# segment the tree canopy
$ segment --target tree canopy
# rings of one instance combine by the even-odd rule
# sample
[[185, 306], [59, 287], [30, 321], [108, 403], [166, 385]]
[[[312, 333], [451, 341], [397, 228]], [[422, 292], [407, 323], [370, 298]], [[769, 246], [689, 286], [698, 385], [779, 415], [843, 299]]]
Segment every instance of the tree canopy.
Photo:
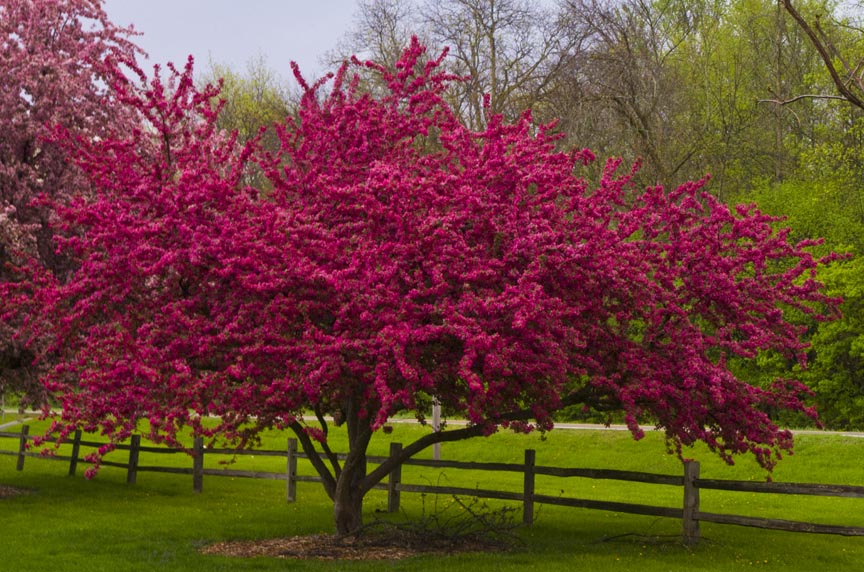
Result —
[[[53, 138], [88, 176], [92, 193], [52, 201], [59, 221], [58, 249], [77, 261], [69, 276], [57, 276], [33, 264], [28, 283], [4, 283], [4, 298], [29, 311], [28, 334], [56, 365], [44, 379], [63, 407], [56, 429], [62, 436], [79, 427], [108, 434], [115, 443], [142, 429], [154, 440], [180, 446], [177, 433], [190, 426], [195, 433], [246, 445], [264, 428], [279, 427], [295, 431], [334, 501], [337, 532], [350, 533], [360, 525], [363, 496], [397, 464], [433, 443], [491, 434], [500, 426], [522, 431], [552, 429], [554, 412], [568, 406], [620, 411], [637, 439], [643, 422], [659, 427], [676, 450], [701, 440], [725, 459], [747, 451], [769, 470], [792, 442], [791, 432], [779, 429], [766, 411], [784, 409], [813, 413], [799, 400], [806, 387], [785, 378], [759, 388], [735, 377], [726, 362], [770, 349], [803, 363], [806, 345], [790, 313], [830, 318], [838, 301], [823, 295], [809, 241], [795, 243], [752, 205], [730, 209], [703, 190], [704, 180], [673, 189], [637, 189], [619, 160], [607, 161], [596, 183], [579, 175], [595, 158], [588, 149], [560, 153], [552, 125], [537, 125], [527, 112], [511, 123], [491, 111], [481, 132], [465, 127], [444, 98], [454, 77], [415, 39], [394, 67], [353, 61], [328, 80], [310, 85], [294, 70], [304, 93], [295, 116], [278, 126], [279, 149], [268, 153], [253, 139], [242, 146], [217, 128], [219, 108], [214, 87], [195, 88], [191, 63], [164, 83], [157, 76], [144, 86], [115, 75], [116, 98], [134, 110], [145, 126], [131, 135], [120, 131], [97, 139], [59, 128]], [[373, 471], [366, 470], [366, 449], [372, 434], [393, 415], [407, 410], [422, 418], [432, 398], [469, 425], [425, 436]], [[348, 428], [349, 456], [341, 463], [327, 446], [328, 417]], [[354, 69], [377, 72], [388, 91], [379, 97], [359, 89]], [[265, 193], [242, 183], [249, 161], [258, 164], [270, 183]]]

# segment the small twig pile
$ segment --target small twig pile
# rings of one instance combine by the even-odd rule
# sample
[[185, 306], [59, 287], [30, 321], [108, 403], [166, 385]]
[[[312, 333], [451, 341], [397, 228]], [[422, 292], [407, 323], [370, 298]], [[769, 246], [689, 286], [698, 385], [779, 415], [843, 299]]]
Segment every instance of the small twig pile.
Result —
[[440, 510], [436, 499], [433, 511], [427, 512], [424, 494], [422, 516], [403, 522], [395, 522], [379, 519], [363, 527], [358, 533], [359, 538], [368, 539], [378, 545], [385, 544], [420, 551], [449, 552], [475, 549], [480, 550], [498, 549], [509, 550], [523, 543], [514, 531], [518, 526], [514, 518], [515, 508], [507, 506], [493, 509], [476, 497], [468, 500], [455, 496]]

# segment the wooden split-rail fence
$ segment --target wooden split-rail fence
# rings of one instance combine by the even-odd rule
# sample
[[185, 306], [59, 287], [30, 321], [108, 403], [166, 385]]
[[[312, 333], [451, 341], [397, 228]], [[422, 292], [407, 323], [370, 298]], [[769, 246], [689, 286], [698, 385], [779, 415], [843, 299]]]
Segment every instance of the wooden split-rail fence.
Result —
[[[680, 519], [683, 524], [682, 539], [689, 544], [697, 542], [700, 536], [700, 521], [796, 532], [864, 536], [864, 527], [831, 525], [707, 512], [700, 510], [700, 491], [705, 490], [859, 498], [864, 498], [864, 486], [763, 482], [708, 479], [700, 479], [700, 464], [695, 461], [685, 461], [683, 475], [673, 475], [605, 469], [548, 467], [537, 465], [535, 450], [526, 449], [522, 463], [499, 463], [409, 459], [403, 465], [434, 468], [522, 473], [522, 492], [473, 488], [409, 484], [402, 481], [402, 466], [397, 466], [390, 474], [387, 482], [376, 485], [376, 489], [388, 491], [388, 512], [399, 511], [401, 493], [446, 494], [521, 502], [523, 509], [523, 524], [532, 525], [535, 513], [535, 504], [545, 504]], [[319, 476], [297, 474], [298, 459], [308, 459], [307, 455], [297, 449], [297, 440], [289, 437], [285, 450], [245, 450], [205, 448], [201, 438], [195, 439], [192, 450], [192, 468], [140, 465], [140, 453], [175, 454], [185, 451], [163, 447], [142, 446], [140, 436], [134, 435], [128, 444], [117, 445], [116, 449], [129, 451], [127, 462], [102, 461], [102, 465], [127, 469], [127, 483], [136, 484], [138, 472], [160, 472], [192, 475], [193, 491], [202, 492], [204, 476], [217, 476], [274, 479], [286, 481], [286, 498], [290, 503], [296, 500], [296, 483], [301, 482], [322, 482]], [[566, 478], [608, 479], [649, 484], [683, 487], [682, 507], [668, 507], [545, 495], [535, 493], [535, 482], [538, 475]], [[32, 457], [69, 462], [69, 475], [76, 475], [81, 447], [100, 447], [105, 443], [83, 440], [80, 430], [72, 439], [70, 455], [45, 455], [29, 451], [29, 426], [23, 425], [20, 433], [0, 432], [0, 438], [18, 439], [18, 450], [0, 450], [0, 454], [17, 456], [17, 470], [23, 470], [26, 457]], [[204, 468], [204, 455], [253, 455], [282, 457], [286, 459], [285, 472], [252, 471]], [[391, 443], [390, 457], [368, 456], [369, 463], [381, 463], [401, 453], [401, 443]]]

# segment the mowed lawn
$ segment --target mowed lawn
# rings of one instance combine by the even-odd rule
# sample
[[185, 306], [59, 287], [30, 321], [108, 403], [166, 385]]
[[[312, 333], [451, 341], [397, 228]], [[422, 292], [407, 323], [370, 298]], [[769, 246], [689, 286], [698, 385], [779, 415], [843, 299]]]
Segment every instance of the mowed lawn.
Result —
[[[779, 532], [726, 525], [702, 524], [703, 542], [688, 549], [679, 542], [680, 520], [539, 505], [534, 526], [518, 530], [522, 546], [511, 552], [418, 557], [396, 561], [303, 561], [265, 558], [239, 559], [199, 554], [200, 547], [222, 540], [257, 539], [332, 532], [332, 506], [318, 483], [299, 483], [296, 503], [286, 503], [284, 481], [205, 477], [203, 494], [193, 493], [191, 476], [141, 472], [134, 487], [126, 484], [126, 470], [104, 467], [94, 480], [69, 476], [67, 463], [28, 458], [24, 472], [15, 471], [15, 457], [0, 455], [0, 484], [29, 489], [29, 494], [0, 499], [0, 570], [28, 571], [241, 570], [516, 570], [659, 571], [797, 570], [864, 571], [864, 538]], [[556, 430], [546, 436], [500, 433], [489, 438], [443, 445], [443, 459], [521, 463], [526, 447], [537, 450], [537, 465], [621, 469], [681, 475], [681, 461], [666, 453], [662, 435], [650, 432], [640, 443], [620, 431]], [[864, 527], [864, 499], [849, 499], [702, 491], [703, 511]], [[864, 485], [864, 438], [808, 434], [798, 436], [796, 454], [783, 460], [772, 477], [777, 481]], [[678, 507], [683, 496], [681, 488], [611, 481], [538, 477], [537, 493]], [[521, 475], [405, 467], [402, 482], [521, 491]], [[386, 493], [373, 490], [367, 498], [365, 518], [412, 518], [453, 502], [448, 498], [402, 493], [403, 515], [386, 516]], [[747, 458], [729, 468], [701, 447], [686, 453], [702, 462], [702, 477], [765, 481], [766, 474]], [[391, 435], [377, 434], [370, 453], [385, 455], [391, 441], [410, 442], [427, 429], [397, 422]], [[231, 468], [283, 471], [285, 459], [256, 456], [239, 458]], [[191, 466], [190, 458], [180, 455], [141, 454], [141, 465]], [[288, 435], [274, 432], [266, 435], [263, 448], [284, 449]], [[488, 501], [489, 507], [514, 506], [517, 520], [522, 516], [519, 503]], [[17, 442], [2, 438], [0, 448], [15, 449]], [[126, 452], [115, 452], [107, 459], [125, 462]], [[311, 468], [301, 460], [300, 474], [312, 474]], [[221, 467], [211, 456], [206, 465]], [[38, 434], [39, 424], [34, 424], [31, 434]]]

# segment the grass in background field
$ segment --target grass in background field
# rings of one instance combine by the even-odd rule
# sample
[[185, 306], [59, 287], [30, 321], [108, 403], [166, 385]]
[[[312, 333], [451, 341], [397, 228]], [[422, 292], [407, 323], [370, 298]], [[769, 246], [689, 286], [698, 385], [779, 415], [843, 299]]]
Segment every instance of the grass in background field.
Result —
[[[198, 554], [197, 547], [221, 540], [266, 538], [332, 531], [332, 506], [317, 483], [298, 483], [298, 503], [285, 503], [285, 482], [205, 476], [203, 494], [192, 493], [191, 476], [139, 472], [137, 486], [126, 486], [125, 470], [104, 467], [94, 480], [66, 476], [68, 464], [28, 458], [24, 472], [15, 472], [15, 457], [0, 456], [0, 483], [31, 489], [31, 494], [0, 500], [0, 551], [3, 569], [20, 571], [211, 570], [431, 570], [574, 570], [609, 571], [744, 570], [864, 570], [864, 539], [767, 531], [732, 526], [702, 524], [703, 542], [693, 549], [684, 548], [677, 540], [681, 525], [678, 520], [548, 506], [540, 506], [534, 527], [520, 530], [525, 550], [507, 553], [418, 558], [394, 562], [326, 562], [267, 559], [232, 559]], [[521, 463], [525, 448], [536, 448], [538, 465], [622, 469], [679, 475], [682, 471], [680, 461], [666, 454], [662, 436], [651, 432], [638, 444], [625, 432], [555, 430], [546, 438], [499, 433], [491, 438], [444, 444], [443, 459]], [[864, 526], [864, 500], [702, 491], [702, 509], [710, 511], [836, 524]], [[821, 435], [799, 435], [795, 455], [783, 460], [773, 476], [776, 481], [864, 485], [864, 439]], [[612, 481], [538, 477], [538, 493], [680, 507], [682, 489]], [[521, 491], [520, 474], [403, 468], [403, 482]], [[730, 468], [699, 447], [686, 454], [702, 462], [702, 477], [764, 480], [766, 474], [747, 458]], [[386, 456], [390, 441], [410, 442], [429, 429], [396, 423], [392, 435], [377, 434], [369, 453]], [[241, 457], [229, 468], [284, 471], [284, 458]], [[435, 498], [402, 493], [403, 514], [394, 518], [410, 518], [434, 507]], [[192, 466], [187, 456], [141, 454], [141, 465]], [[384, 517], [386, 494], [374, 491], [366, 498], [366, 521]], [[261, 448], [284, 449], [288, 434], [267, 433]], [[0, 447], [13, 450], [17, 443], [3, 438]], [[118, 451], [107, 458], [125, 462], [126, 453]], [[311, 468], [301, 460], [300, 472], [312, 475]], [[346, 448], [337, 433], [336, 451]], [[206, 466], [221, 467], [211, 456]], [[451, 499], [438, 496], [439, 505]], [[490, 501], [492, 507], [508, 504]]]

